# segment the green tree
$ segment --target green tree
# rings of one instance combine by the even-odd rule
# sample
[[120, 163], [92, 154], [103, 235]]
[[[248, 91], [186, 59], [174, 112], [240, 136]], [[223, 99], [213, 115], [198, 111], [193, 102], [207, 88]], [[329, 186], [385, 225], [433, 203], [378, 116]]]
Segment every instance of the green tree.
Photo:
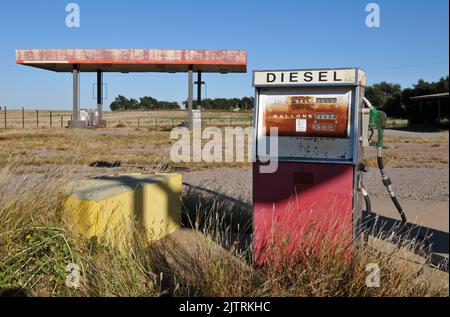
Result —
[[375, 84], [366, 88], [366, 96], [372, 103], [376, 107], [386, 112], [388, 116], [395, 117], [400, 117], [404, 115], [404, 109], [402, 108], [401, 95], [402, 90], [400, 84], [389, 83], [383, 80], [383, 82]]
[[179, 106], [178, 102], [162, 101], [158, 101], [157, 104], [157, 109], [180, 109], [180, 104]]
[[180, 105], [176, 102], [168, 101], [159, 101], [151, 96], [146, 96], [139, 98], [139, 101], [132, 98], [128, 99], [120, 94], [110, 105], [110, 109], [113, 111], [122, 110], [144, 110], [167, 109], [179, 109]]
[[139, 103], [139, 109], [144, 110], [149, 110], [156, 109], [158, 104], [158, 100], [154, 98], [149, 96], [144, 96], [146, 97], [141, 97]]
[[137, 100], [133, 98], [132, 98], [128, 101], [130, 102], [126, 104], [126, 108], [124, 109], [131, 110], [138, 110], [139, 108], [139, 104], [138, 100]]
[[126, 110], [125, 105], [130, 102], [129, 101], [127, 98], [121, 95], [115, 98], [115, 99], [110, 105], [110, 109], [113, 111], [122, 110]]
[[249, 110], [253, 109], [254, 105], [254, 97], [243, 97], [241, 100], [241, 108], [244, 110]]

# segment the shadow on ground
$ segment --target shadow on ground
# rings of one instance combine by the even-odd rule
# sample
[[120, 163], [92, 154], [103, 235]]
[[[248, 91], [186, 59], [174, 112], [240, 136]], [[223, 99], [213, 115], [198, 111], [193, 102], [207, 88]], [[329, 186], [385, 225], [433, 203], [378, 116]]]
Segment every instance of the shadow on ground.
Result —
[[28, 297], [28, 295], [27, 291], [21, 288], [17, 287], [12, 287], [8, 288], [0, 288], [0, 297]]
[[419, 255], [424, 256], [429, 256], [431, 260], [431, 264], [435, 266], [439, 269], [448, 272], [449, 268], [448, 256], [449, 252], [449, 233], [431, 228], [413, 224], [407, 224], [406, 226], [399, 220], [394, 219], [376, 214], [371, 212], [367, 222], [371, 232], [375, 233], [376, 236], [386, 237], [392, 235], [393, 233], [397, 235], [398, 239], [405, 239], [409, 241], [415, 241], [418, 246], [414, 251]]
[[251, 237], [253, 230], [252, 206], [241, 199], [235, 198], [204, 188], [186, 183], [183, 183], [185, 189], [182, 198], [183, 212], [182, 223], [184, 228], [193, 228], [216, 236], [226, 250], [233, 246], [243, 251], [249, 248], [251, 244]]

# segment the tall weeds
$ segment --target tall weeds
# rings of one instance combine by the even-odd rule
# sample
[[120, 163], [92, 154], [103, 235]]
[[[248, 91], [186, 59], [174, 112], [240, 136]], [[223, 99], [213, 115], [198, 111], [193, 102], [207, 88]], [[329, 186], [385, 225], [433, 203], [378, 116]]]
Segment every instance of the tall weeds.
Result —
[[[293, 253], [282, 254], [284, 261], [270, 261], [264, 265], [254, 265], [251, 242], [251, 212], [245, 206], [227, 203], [219, 196], [198, 196], [193, 190], [183, 194], [184, 216], [184, 228], [167, 238], [151, 244], [140, 237], [146, 236], [136, 229], [136, 236], [131, 242], [132, 246], [125, 255], [97, 238], [87, 239], [76, 234], [62, 221], [59, 212], [72, 171], [70, 167], [50, 168], [41, 174], [25, 173], [15, 173], [15, 165], [0, 169], [0, 293], [6, 295], [53, 296], [448, 296], [448, 283], [438, 287], [431, 279], [424, 279], [422, 273], [428, 267], [410, 262], [404, 255], [412, 249], [412, 244], [403, 244], [395, 240], [388, 241], [389, 248], [378, 248], [366, 242], [354, 243], [333, 238], [324, 231], [322, 236], [308, 240], [308, 233], [301, 237], [302, 247]], [[379, 288], [368, 288], [365, 283], [367, 275], [366, 266], [370, 263], [377, 263], [381, 270], [381, 283]], [[76, 290], [66, 286], [66, 265], [74, 262], [80, 267], [80, 285]], [[274, 253], [281, 252], [286, 245], [274, 242], [270, 247]]]

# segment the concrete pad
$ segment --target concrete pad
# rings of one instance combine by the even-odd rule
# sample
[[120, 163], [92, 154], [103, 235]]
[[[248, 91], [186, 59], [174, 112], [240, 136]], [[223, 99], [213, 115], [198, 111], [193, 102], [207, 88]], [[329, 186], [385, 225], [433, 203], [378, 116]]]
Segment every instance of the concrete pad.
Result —
[[446, 289], [448, 293], [449, 285], [449, 273], [435, 268], [428, 265], [426, 259], [404, 248], [397, 250], [395, 249], [395, 245], [387, 241], [371, 237], [370, 236], [368, 243], [371, 246], [387, 254], [395, 254], [398, 260], [398, 264], [403, 266], [411, 272], [416, 272], [417, 276], [417, 282], [424, 282], [429, 284], [432, 289], [439, 290]]
[[[449, 202], [408, 200], [399, 200], [402, 206], [409, 223], [414, 225], [413, 234], [419, 236], [426, 236], [432, 252], [431, 257], [432, 263], [448, 270], [449, 248]], [[389, 197], [384, 198], [371, 198], [373, 216], [377, 216], [381, 222], [386, 223], [388, 229], [400, 223], [400, 217], [395, 207]]]
[[107, 126], [107, 121], [105, 120], [99, 120], [98, 124], [98, 128], [106, 128]]
[[[422, 226], [424, 226], [449, 233], [449, 202], [410, 200], [399, 199], [400, 202], [407, 217], [409, 222]], [[371, 198], [373, 212], [393, 219], [400, 219], [399, 215], [394, 205], [389, 197], [384, 198]]]
[[82, 120], [69, 120], [68, 123], [69, 128], [86, 128], [86, 121]]

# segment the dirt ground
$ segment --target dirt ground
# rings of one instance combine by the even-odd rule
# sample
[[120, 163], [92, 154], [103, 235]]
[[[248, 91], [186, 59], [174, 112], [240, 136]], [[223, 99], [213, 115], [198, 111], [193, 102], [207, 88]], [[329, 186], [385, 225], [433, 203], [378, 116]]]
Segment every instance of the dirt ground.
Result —
[[[401, 132], [392, 130], [386, 132], [384, 153], [386, 157], [385, 161], [386, 171], [391, 178], [396, 192], [399, 198], [405, 199], [427, 201], [449, 201], [449, 133], [427, 133]], [[215, 190], [234, 197], [241, 197], [246, 201], [251, 201], [251, 168], [246, 166], [241, 168], [220, 168], [212, 170], [194, 171], [185, 174], [185, 181], [195, 184], [202, 184], [210, 189]], [[382, 183], [376, 163], [376, 148], [370, 147], [366, 154], [366, 160], [370, 165], [369, 171], [365, 178], [365, 185], [373, 197], [383, 197], [387, 195], [386, 190]]]
[[[386, 136], [384, 153], [386, 157], [387, 166], [386, 170], [391, 179], [399, 197], [405, 199], [439, 201], [449, 201], [449, 142], [449, 133], [420, 133], [397, 131], [387, 131]], [[366, 154], [371, 168], [366, 178], [365, 185], [375, 197], [387, 194], [380, 180], [379, 173], [375, 163], [376, 151], [372, 146]]]
[[[69, 166], [75, 178], [105, 174], [132, 172], [150, 172], [156, 169], [162, 169], [184, 173], [186, 181], [204, 185], [210, 183], [213, 190], [218, 189], [233, 196], [243, 196], [247, 201], [251, 201], [251, 171], [249, 162], [239, 163], [177, 163], [171, 162], [169, 152], [171, 145], [176, 141], [170, 140], [169, 132], [145, 128], [120, 128], [93, 130], [78, 130], [42, 128], [38, 129], [28, 129], [0, 130], [0, 167], [15, 165], [18, 171], [22, 170], [39, 175], [50, 168]], [[449, 195], [449, 151], [449, 133], [416, 133], [390, 130], [386, 132], [384, 153], [386, 169], [392, 180], [399, 198], [427, 201], [449, 201]], [[375, 197], [387, 195], [381, 182], [376, 164], [375, 148], [370, 148], [366, 154], [366, 160], [371, 168], [366, 176], [365, 184], [371, 194]], [[111, 165], [108, 169], [108, 163], [119, 163]]]
[[[246, 211], [251, 210], [252, 196], [252, 174], [250, 162], [238, 163], [175, 163], [170, 160], [169, 150], [174, 142], [169, 136], [169, 132], [154, 129], [126, 127], [94, 130], [75, 130], [52, 128], [0, 130], [0, 173], [10, 170], [15, 171], [0, 188], [3, 199], [16, 196], [17, 186], [25, 185], [23, 180], [40, 180], [42, 184], [50, 184], [55, 180], [51, 177], [63, 177], [72, 180], [108, 174], [131, 173], [151, 173], [162, 170], [183, 173], [184, 199], [188, 194], [190, 189], [199, 190], [207, 195], [212, 195], [215, 201], [236, 203]], [[418, 206], [420, 200], [422, 208], [417, 213], [423, 225], [437, 233], [436, 237], [446, 237], [435, 244], [440, 248], [433, 251], [433, 255], [438, 256], [438, 264], [448, 258], [448, 211], [437, 210], [433, 213], [427, 211], [423, 206], [431, 208], [437, 203], [449, 205], [449, 168], [448, 163], [449, 133], [422, 134], [392, 131], [387, 131], [385, 141], [386, 170], [390, 175], [399, 198], [405, 203], [406, 208]], [[377, 171], [374, 148], [366, 152], [366, 160], [371, 168], [366, 177], [365, 185], [373, 198], [374, 210], [383, 207], [380, 214], [392, 207], [390, 202], [386, 206], [376, 201], [377, 198], [389, 200]], [[428, 220], [431, 216], [441, 227], [431, 227]], [[391, 210], [394, 219], [399, 217]], [[447, 222], [446, 229], [441, 226]], [[448, 276], [441, 280], [448, 280]], [[384, 216], [391, 217], [390, 213]]]

